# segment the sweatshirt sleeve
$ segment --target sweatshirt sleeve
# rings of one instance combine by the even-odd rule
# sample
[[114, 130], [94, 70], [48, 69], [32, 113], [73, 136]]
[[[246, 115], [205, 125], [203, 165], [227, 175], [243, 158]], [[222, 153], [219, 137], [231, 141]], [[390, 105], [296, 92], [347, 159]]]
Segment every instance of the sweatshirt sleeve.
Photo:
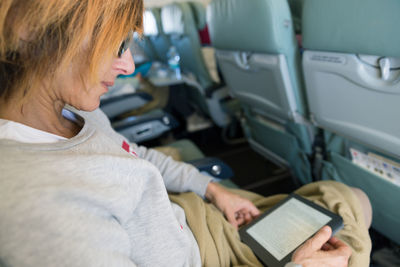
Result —
[[211, 177], [201, 174], [196, 168], [189, 164], [181, 162], [176, 161], [162, 153], [153, 149], [149, 149], [143, 146], [139, 146], [131, 142], [132, 149], [133, 148], [139, 157], [145, 159], [149, 161], [158, 168], [161, 173], [164, 180], [167, 190], [171, 192], [187, 192], [191, 191], [194, 192], [200, 196], [204, 197], [208, 184], [212, 179]]

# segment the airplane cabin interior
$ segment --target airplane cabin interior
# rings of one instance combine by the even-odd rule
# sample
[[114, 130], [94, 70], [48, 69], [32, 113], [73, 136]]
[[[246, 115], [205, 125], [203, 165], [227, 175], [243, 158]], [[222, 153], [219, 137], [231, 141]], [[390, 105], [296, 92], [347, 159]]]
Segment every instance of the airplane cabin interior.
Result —
[[188, 162], [226, 187], [246, 189], [266, 196], [281, 193], [289, 193], [303, 185], [316, 181], [331, 180], [362, 189], [368, 196], [372, 205], [373, 217], [370, 235], [372, 240], [371, 267], [400, 266], [400, 185], [400, 124], [396, 120], [400, 114], [400, 0], [178, 0], [144, 0], [143, 34], [134, 33], [130, 49], [135, 63], [135, 73], [128, 75], [120, 75], [109, 92], [101, 97], [100, 107], [110, 120], [113, 128], [131, 142], [157, 149], [178, 160]]

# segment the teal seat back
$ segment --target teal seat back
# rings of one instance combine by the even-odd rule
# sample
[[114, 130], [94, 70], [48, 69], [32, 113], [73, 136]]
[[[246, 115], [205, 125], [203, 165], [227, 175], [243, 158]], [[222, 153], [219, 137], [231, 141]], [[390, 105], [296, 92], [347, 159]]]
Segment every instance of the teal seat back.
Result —
[[161, 10], [160, 8], [152, 8], [145, 11], [144, 16], [144, 32], [145, 38], [149, 40], [147, 43], [151, 46], [153, 50], [155, 55], [155, 59], [162, 62], [167, 63], [167, 54], [168, 50], [171, 45], [168, 37], [164, 34], [161, 23], [161, 18], [160, 14]]
[[279, 0], [214, 0], [209, 4], [207, 12], [207, 20], [212, 43], [216, 50], [217, 61], [226, 82], [234, 97], [238, 99], [245, 111], [246, 120], [243, 124], [246, 134], [253, 149], [280, 165], [284, 165], [291, 168], [295, 177], [303, 183], [311, 181], [310, 167], [306, 155], [311, 153], [312, 129], [306, 121], [307, 111], [300, 70], [301, 64], [299, 51], [294, 32], [290, 10], [287, 1]]
[[207, 24], [206, 17], [206, 10], [205, 6], [201, 3], [200, 2], [192, 1], [193, 2], [188, 2], [192, 11], [193, 16], [196, 24], [196, 28], [199, 30], [201, 30], [205, 28]]
[[394, 241], [400, 244], [400, 233], [398, 229], [400, 222], [400, 210], [397, 205], [400, 200], [400, 186], [391, 180], [362, 166], [352, 159], [351, 148], [368, 155], [372, 153], [396, 162], [400, 162], [400, 125], [396, 122], [400, 112], [400, 37], [398, 27], [400, 23], [400, 2], [396, 0], [308, 0], [304, 3], [302, 19], [304, 56], [302, 61], [311, 115], [318, 126], [325, 129], [325, 142], [327, 146], [327, 159], [324, 164], [322, 178], [333, 179], [364, 190], [370, 198], [373, 209], [373, 227]]
[[210, 3], [208, 13], [208, 22], [210, 29], [210, 34], [213, 45], [217, 50], [217, 60], [228, 85], [237, 98], [262, 112], [279, 120], [295, 120], [296, 116], [306, 114], [302, 85], [302, 79], [300, 72], [301, 63], [296, 39], [294, 34], [290, 10], [286, 1], [278, 0], [215, 0]]
[[[215, 50], [212, 44], [207, 43], [207, 37], [205, 40], [201, 40], [202, 46], [202, 53], [209, 73], [214, 83], [221, 83], [220, 77], [218, 71], [218, 67], [216, 63]], [[198, 32], [203, 32], [203, 34], [208, 33], [207, 23], [206, 16], [206, 7], [202, 3], [194, 1], [190, 1], [192, 2], [188, 2], [192, 10]], [[207, 36], [202, 36], [205, 37]]]
[[397, 26], [400, 21], [399, 12], [400, 6], [400, 2], [396, 0], [337, 0], [333, 1], [325, 0], [308, 0], [304, 2], [303, 11], [303, 39], [304, 47], [311, 50], [320, 50], [325, 51], [387, 56], [398, 57], [400, 53], [399, 45], [400, 41], [399, 31]]
[[201, 45], [198, 30], [198, 24], [197, 24], [191, 7], [189, 3], [174, 3], [162, 7], [161, 14], [162, 23], [164, 32], [170, 37], [171, 44], [177, 48], [181, 58], [181, 68], [185, 71], [194, 74], [202, 88], [206, 88], [212, 85], [212, 80], [205, 63], [201, 50]]
[[304, 5], [303, 22], [303, 45], [305, 49], [303, 63], [308, 99], [310, 110], [317, 124], [323, 127], [364, 144], [394, 155], [400, 158], [400, 124], [394, 123], [400, 112], [400, 36], [398, 28], [400, 24], [400, 2], [396, 0], [337, 0], [333, 1], [325, 0], [307, 0]]

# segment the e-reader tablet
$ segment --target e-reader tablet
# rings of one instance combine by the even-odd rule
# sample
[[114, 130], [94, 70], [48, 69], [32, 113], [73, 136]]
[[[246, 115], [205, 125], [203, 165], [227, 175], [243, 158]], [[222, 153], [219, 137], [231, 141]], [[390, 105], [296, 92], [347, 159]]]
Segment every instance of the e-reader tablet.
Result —
[[248, 245], [259, 259], [267, 266], [272, 267], [278, 267], [283, 266], [290, 261], [292, 255], [295, 250], [324, 226], [329, 225], [332, 229], [333, 234], [343, 227], [343, 221], [340, 216], [331, 212], [296, 194], [291, 194], [285, 199], [250, 223], [239, 230], [239, 232], [242, 242]]

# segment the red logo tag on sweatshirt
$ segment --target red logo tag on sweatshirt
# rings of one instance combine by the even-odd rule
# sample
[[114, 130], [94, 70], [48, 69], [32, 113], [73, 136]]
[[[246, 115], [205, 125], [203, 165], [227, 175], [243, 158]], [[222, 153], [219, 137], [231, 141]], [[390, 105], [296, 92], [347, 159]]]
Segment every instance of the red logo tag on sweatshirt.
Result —
[[122, 146], [123, 149], [132, 155], [138, 157], [136, 153], [134, 151], [126, 141], [123, 141]]

